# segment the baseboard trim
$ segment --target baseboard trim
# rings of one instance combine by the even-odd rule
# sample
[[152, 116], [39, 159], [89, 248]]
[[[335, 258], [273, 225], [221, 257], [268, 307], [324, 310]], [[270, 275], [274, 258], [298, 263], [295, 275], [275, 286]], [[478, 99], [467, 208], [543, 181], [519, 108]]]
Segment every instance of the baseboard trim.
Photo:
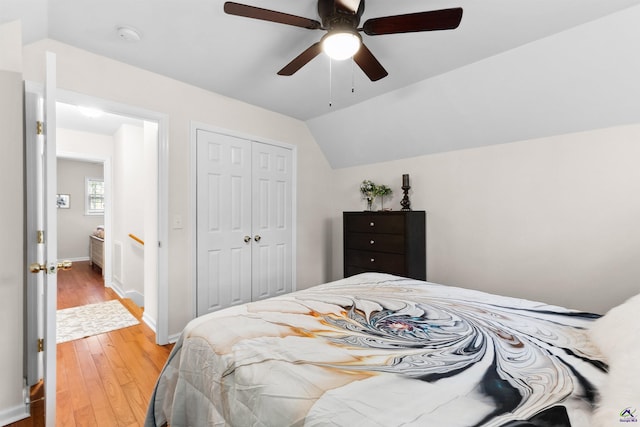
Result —
[[0, 410], [0, 425], [7, 425], [24, 419], [30, 417], [30, 410], [29, 405], [25, 404], [21, 404], [12, 408]]
[[90, 258], [86, 256], [84, 257], [80, 257], [64, 258], [62, 259], [67, 260], [73, 262], [77, 262], [90, 261]]
[[137, 291], [126, 291], [125, 294], [125, 298], [131, 299], [134, 303], [140, 307], [144, 307], [144, 295], [143, 295]]
[[143, 312], [142, 321], [155, 333], [157, 333], [155, 319], [153, 319], [145, 312]]
[[[121, 286], [122, 285], [115, 280], [108, 284], [108, 287], [112, 287], [110, 288], [122, 299], [126, 298], [125, 294], [121, 287]], [[106, 282], [104, 286], [107, 286]]]
[[[153, 319], [145, 313], [143, 313], [142, 319], [145, 324], [150, 328], [151, 328], [154, 333], [157, 333], [156, 326], [154, 319]], [[176, 343], [180, 337], [182, 333], [179, 333], [171, 335], [168, 338], [168, 343], [171, 344]]]
[[[105, 286], [110, 288], [117, 294], [119, 298], [124, 299], [129, 299], [133, 301], [138, 307], [144, 307], [144, 295], [143, 295], [136, 291], [124, 291], [121, 286], [120, 282], [114, 281], [108, 284], [105, 281]], [[143, 318], [144, 320], [144, 313]]]

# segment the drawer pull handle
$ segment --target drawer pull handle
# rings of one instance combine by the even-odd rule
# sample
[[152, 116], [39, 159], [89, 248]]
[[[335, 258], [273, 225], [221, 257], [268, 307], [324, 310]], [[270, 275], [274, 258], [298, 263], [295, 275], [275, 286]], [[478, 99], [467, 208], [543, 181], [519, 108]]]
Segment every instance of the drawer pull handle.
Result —
[[372, 227], [376, 225], [375, 224], [374, 222], [370, 222], [370, 226]]
[[371, 258], [370, 260], [372, 263], [375, 262], [375, 258]]
[[370, 244], [372, 245], [376, 243], [375, 242], [374, 240], [370, 240]]

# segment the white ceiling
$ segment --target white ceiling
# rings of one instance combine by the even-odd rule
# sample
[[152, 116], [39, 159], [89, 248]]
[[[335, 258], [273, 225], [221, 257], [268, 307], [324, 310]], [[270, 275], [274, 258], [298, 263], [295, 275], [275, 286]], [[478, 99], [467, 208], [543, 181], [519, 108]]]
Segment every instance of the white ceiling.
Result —
[[[479, 98], [465, 99], [465, 92], [474, 96], [487, 96], [475, 86], [469, 86], [469, 77], [482, 87], [485, 79], [500, 79], [495, 72], [504, 68], [484, 67], [492, 76], [480, 74], [474, 77], [464, 72], [479, 63], [495, 61], [494, 57], [639, 4], [640, 0], [367, 0], [362, 22], [369, 18], [461, 6], [465, 10], [458, 30], [364, 37], [364, 42], [388, 71], [390, 76], [372, 83], [349, 61], [332, 63], [322, 54], [313, 60], [290, 78], [276, 75], [276, 72], [325, 33], [223, 14], [223, 0], [2, 0], [0, 22], [22, 19], [25, 44], [47, 37], [305, 121], [334, 168], [468, 146], [467, 133], [456, 136], [457, 128], [469, 120], [464, 106], [473, 105]], [[318, 20], [315, 0], [251, 0], [238, 2]], [[414, 115], [421, 102], [413, 96], [439, 101], [430, 107], [441, 114], [436, 105], [459, 117], [441, 129], [438, 113], [429, 120]], [[143, 38], [137, 44], [124, 41], [115, 32], [119, 26], [135, 27]], [[493, 140], [481, 137], [481, 144], [520, 140], [527, 135], [499, 135]], [[438, 141], [420, 142], [419, 135], [437, 136]], [[389, 152], [389, 137], [402, 146]], [[509, 110], [523, 107], [513, 103]], [[378, 155], [368, 156], [369, 148]]]
[[56, 125], [61, 128], [112, 136], [125, 124], [139, 127], [143, 127], [143, 121], [138, 119], [105, 112], [100, 112], [98, 116], [92, 117], [85, 115], [79, 107], [92, 108], [87, 106], [82, 105], [78, 106], [66, 103], [56, 102]]

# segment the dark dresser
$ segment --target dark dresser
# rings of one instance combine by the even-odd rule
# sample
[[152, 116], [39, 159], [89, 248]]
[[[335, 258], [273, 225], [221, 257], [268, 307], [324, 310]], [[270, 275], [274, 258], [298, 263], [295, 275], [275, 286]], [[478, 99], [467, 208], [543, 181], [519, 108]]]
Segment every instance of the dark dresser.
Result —
[[366, 272], [383, 272], [426, 281], [426, 213], [422, 211], [392, 211], [390, 212], [343, 212], [344, 270], [344, 277]]

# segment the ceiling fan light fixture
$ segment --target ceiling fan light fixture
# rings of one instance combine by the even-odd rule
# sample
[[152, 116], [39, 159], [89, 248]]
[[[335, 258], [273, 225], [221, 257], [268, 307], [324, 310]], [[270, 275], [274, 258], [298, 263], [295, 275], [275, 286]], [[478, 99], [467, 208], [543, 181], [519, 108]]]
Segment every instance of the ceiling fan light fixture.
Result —
[[359, 49], [361, 45], [361, 37], [356, 33], [349, 31], [338, 31], [329, 33], [322, 39], [322, 50], [331, 58], [337, 60], [344, 60], [353, 57]]

